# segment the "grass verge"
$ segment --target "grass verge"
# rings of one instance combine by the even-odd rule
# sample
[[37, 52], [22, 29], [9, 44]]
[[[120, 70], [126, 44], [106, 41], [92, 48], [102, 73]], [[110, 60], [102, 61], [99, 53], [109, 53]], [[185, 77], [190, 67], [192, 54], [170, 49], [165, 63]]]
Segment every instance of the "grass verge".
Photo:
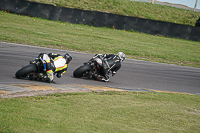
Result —
[[200, 12], [194, 12], [194, 11], [177, 8], [163, 5], [160, 5], [143, 2], [139, 2], [127, 0], [75, 0], [30, 0], [28, 1], [33, 1], [43, 3], [51, 4], [57, 6], [73, 8], [85, 10], [96, 11], [107, 12], [120, 15], [123, 15], [135, 17], [145, 18], [149, 19], [162, 21], [176, 23], [181, 24], [190, 25], [194, 26], [196, 22], [200, 16]]
[[200, 129], [199, 125], [200, 121], [200, 95], [177, 94], [144, 92], [94, 92], [92, 93], [77, 93], [53, 94], [45, 96], [25, 97], [20, 98], [0, 99], [0, 132], [17, 132], [21, 133], [34, 132], [50, 132], [54, 133], [58, 132], [81, 133], [92, 133], [96, 132], [103, 133], [139, 132], [146, 132], [150, 133], [161, 132], [170, 133], [174, 132], [179, 133], [198, 133]]
[[160, 36], [153, 36], [151, 35], [133, 32], [129, 32], [122, 30], [117, 30], [105, 28], [89, 27], [91, 26], [73, 24], [54, 21], [47, 20], [43, 19], [17, 15], [4, 12], [0, 12], [0, 41], [10, 42], [31, 45], [54, 48], [58, 48], [64, 50], [71, 50], [84, 52], [91, 53], [117, 53], [118, 51], [122, 51], [126, 54], [128, 58], [142, 59], [143, 60], [182, 65], [196, 67], [200, 67], [200, 42], [178, 39], [168, 38]]

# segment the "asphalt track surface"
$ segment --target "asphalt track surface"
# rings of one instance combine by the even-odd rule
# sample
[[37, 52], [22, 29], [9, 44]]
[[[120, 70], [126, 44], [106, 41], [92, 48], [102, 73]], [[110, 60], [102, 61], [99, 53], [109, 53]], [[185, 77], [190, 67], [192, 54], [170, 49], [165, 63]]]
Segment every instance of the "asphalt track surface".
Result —
[[[61, 86], [71, 84], [81, 86], [97, 86], [113, 88], [121, 90], [134, 91], [145, 91], [166, 92], [164, 91], [175, 93], [187, 93], [199, 95], [200, 93], [200, 68], [186, 67], [176, 65], [157, 63], [137, 60], [131, 59], [126, 59], [122, 64], [121, 68], [114, 77], [111, 76], [109, 82], [104, 82], [86, 79], [84, 78], [73, 78], [73, 71], [91, 58], [94, 54], [89, 54], [77, 52], [62, 50], [46, 48], [30, 46], [10, 43], [0, 42], [0, 78], [0, 85], [15, 84], [39, 83], [45, 86], [47, 83], [36, 81], [24, 80], [15, 78], [15, 72], [23, 66], [28, 65], [31, 60], [38, 56], [39, 53], [51, 53], [49, 52], [58, 53], [63, 55], [67, 52], [71, 54], [73, 58], [69, 65], [66, 73], [60, 79], [56, 78], [53, 83], [48, 83], [48, 86], [59, 85]], [[6, 91], [6, 89], [12, 89], [10, 88], [1, 87], [0, 91]]]

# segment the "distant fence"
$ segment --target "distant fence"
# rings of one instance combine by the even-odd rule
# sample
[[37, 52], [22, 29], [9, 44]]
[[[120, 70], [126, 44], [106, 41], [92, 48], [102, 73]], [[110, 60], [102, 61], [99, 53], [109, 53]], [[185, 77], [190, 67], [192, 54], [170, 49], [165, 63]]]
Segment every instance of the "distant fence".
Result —
[[135, 17], [131, 17], [100, 12], [94, 11], [90, 11], [75, 9], [61, 7], [57, 7], [53, 5], [37, 3], [36, 2], [32, 2], [21, 0], [0, 0], [0, 10], [10, 11], [9, 12], [23, 15], [27, 15], [31, 17], [39, 17], [56, 21], [69, 22], [69, 23], [80, 24], [88, 25], [98, 27], [106, 27], [124, 30], [128, 30], [127, 31], [131, 30], [139, 32], [146, 33], [154, 35], [159, 35], [172, 37], [177, 38], [192, 40], [196, 41], [200, 41], [200, 27], [196, 27], [192, 26], [178, 24], [166, 22], [150, 20], [148, 19], [144, 19]]
[[129, 0], [131, 1], [135, 1], [148, 2], [154, 4], [159, 4], [171, 6], [179, 8], [187, 9], [200, 12], [200, 0]]

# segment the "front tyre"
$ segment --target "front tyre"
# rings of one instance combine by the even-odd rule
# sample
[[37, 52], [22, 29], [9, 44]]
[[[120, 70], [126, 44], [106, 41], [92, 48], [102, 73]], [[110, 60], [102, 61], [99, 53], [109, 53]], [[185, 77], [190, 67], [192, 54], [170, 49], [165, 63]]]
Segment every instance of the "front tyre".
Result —
[[37, 69], [36, 65], [32, 64], [30, 65], [28, 65], [22, 68], [16, 72], [15, 77], [21, 79], [25, 78], [27, 75], [33, 72], [36, 72], [37, 70]]
[[91, 66], [88, 64], [81, 66], [78, 68], [73, 72], [73, 76], [76, 78], [78, 78], [82, 77], [85, 73], [91, 69]]

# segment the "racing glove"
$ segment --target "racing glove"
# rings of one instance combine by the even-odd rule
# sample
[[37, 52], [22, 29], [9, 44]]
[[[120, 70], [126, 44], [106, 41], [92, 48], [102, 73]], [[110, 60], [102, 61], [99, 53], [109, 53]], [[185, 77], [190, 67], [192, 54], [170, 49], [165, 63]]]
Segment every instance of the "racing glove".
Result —
[[112, 75], [113, 77], [116, 73], [114, 70], [112, 73]]
[[61, 78], [63, 74], [62, 73], [58, 73], [56, 74], [57, 78]]

